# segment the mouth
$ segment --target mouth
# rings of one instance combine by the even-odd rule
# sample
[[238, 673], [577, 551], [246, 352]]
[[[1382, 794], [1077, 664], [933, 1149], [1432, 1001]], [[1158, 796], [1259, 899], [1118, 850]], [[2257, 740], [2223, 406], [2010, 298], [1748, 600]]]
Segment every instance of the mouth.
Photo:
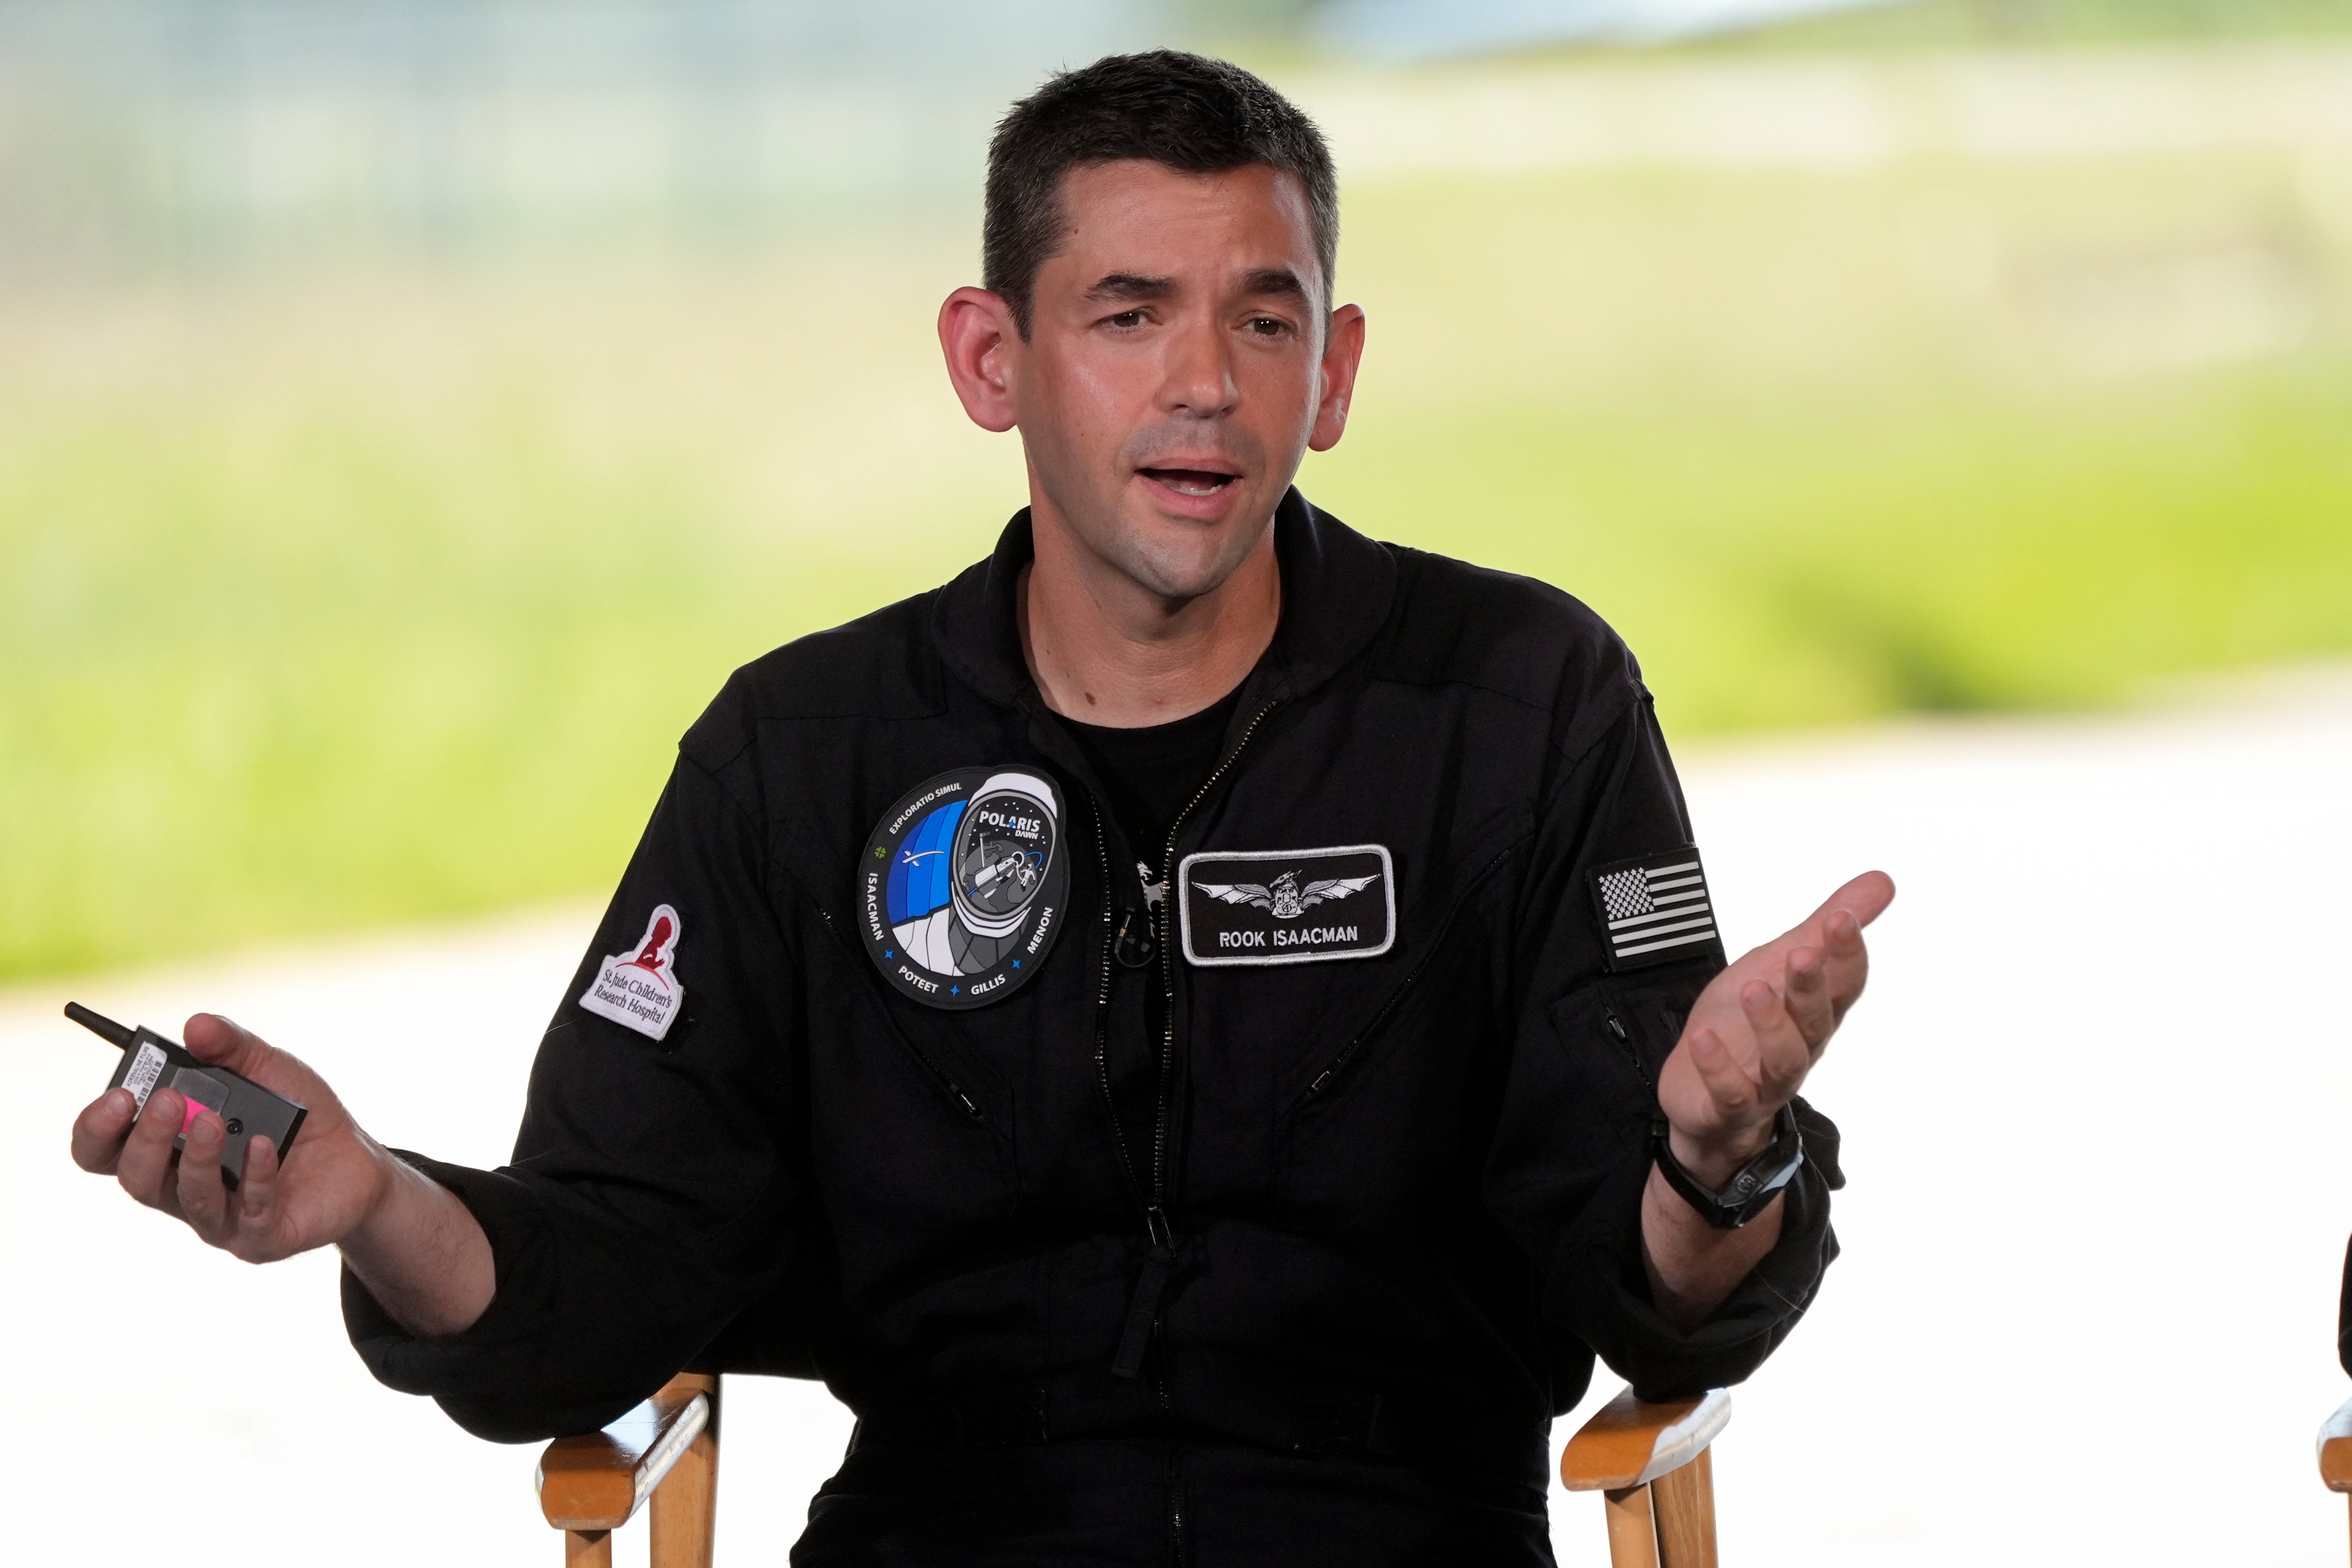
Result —
[[1214, 468], [1177, 465], [1153, 465], [1138, 468], [1138, 474], [1181, 496], [1202, 497], [1217, 495], [1238, 480], [1239, 475]]

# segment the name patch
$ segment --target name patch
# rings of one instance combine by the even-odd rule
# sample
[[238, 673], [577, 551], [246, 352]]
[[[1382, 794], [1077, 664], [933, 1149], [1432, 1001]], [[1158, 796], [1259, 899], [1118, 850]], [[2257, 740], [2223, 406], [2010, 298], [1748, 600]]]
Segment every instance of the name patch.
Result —
[[675, 973], [675, 956], [682, 925], [673, 906], [656, 904], [637, 949], [604, 957], [591, 986], [577, 1000], [583, 1009], [626, 1027], [658, 1042], [664, 1039], [683, 1003], [684, 988]]
[[1185, 958], [1196, 966], [1288, 964], [1374, 956], [1388, 951], [1394, 938], [1396, 898], [1391, 852], [1381, 844], [1245, 853], [1200, 852], [1184, 858], [1178, 870], [1181, 939]]
[[940, 775], [910, 789], [879, 822], [858, 863], [856, 895], [861, 935], [877, 968], [900, 994], [927, 1006], [957, 1011], [1001, 1000], [1026, 984], [1045, 963], [1065, 924], [1068, 874], [1060, 826], [1061, 792], [1034, 768], [974, 767]]

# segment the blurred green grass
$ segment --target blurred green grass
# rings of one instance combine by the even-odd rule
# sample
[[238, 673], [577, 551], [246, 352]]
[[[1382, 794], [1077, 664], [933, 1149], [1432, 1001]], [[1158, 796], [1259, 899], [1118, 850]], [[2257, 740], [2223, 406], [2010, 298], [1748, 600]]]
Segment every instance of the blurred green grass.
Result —
[[[682, 730], [730, 667], [792, 636], [931, 585], [982, 553], [1022, 496], [1017, 450], [965, 426], [936, 366], [930, 312], [971, 268], [964, 225], [844, 230], [785, 248], [365, 268], [0, 297], [0, 549], [16, 567], [0, 594], [0, 976], [46, 973], [596, 891], [624, 862]], [[2080, 708], [2126, 699], [2155, 677], [2352, 649], [2351, 172], [2242, 152], [1989, 169], [1936, 162], [1850, 174], [1645, 170], [1396, 180], [1349, 190], [1342, 283], [1374, 321], [1355, 428], [1302, 476], [1307, 493], [1365, 531], [1547, 577], [1593, 602], [1635, 645], [1677, 737], [1926, 711]]]
[[2297, 37], [2352, 31], [2352, 0], [1909, 0], [1905, 3], [1832, 13], [1720, 36], [1696, 47], [1711, 50], [1801, 49], [2074, 44], [2196, 37]]
[[[2352, 648], [2352, 362], [2346, 338], [2347, 241], [2328, 204], [2335, 173], [2237, 154], [1990, 171], [1943, 166], [1871, 176], [1589, 174], [1386, 187], [1354, 203], [1355, 287], [1372, 300], [1375, 344], [1349, 441], [1308, 480], [1318, 499], [1386, 534], [1557, 581], [1593, 602], [1635, 645], [1673, 734], [1842, 723], [1897, 712], [2083, 708], [2126, 700], [2166, 674], [2306, 658]], [[1466, 277], [1455, 247], [1516, 258], [1505, 277]]]

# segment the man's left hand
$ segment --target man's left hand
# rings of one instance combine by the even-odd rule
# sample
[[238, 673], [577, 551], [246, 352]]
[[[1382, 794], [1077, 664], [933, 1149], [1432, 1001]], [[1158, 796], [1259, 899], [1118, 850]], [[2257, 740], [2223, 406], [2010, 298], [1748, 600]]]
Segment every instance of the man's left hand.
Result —
[[1660, 1077], [1659, 1098], [1674, 1155], [1700, 1182], [1718, 1187], [1770, 1144], [1778, 1113], [1795, 1094], [1867, 979], [1868, 956], [1862, 931], [1890, 905], [1895, 893], [1892, 880], [1883, 873], [1870, 871], [1843, 885], [1800, 925], [1730, 964], [1702, 992]]

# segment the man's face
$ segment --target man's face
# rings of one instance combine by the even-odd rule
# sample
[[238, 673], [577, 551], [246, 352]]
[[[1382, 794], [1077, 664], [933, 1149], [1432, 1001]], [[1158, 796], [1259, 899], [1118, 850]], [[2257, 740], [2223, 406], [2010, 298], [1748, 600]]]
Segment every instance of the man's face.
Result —
[[1218, 587], [1260, 541], [1309, 444], [1324, 448], [1338, 441], [1360, 334], [1326, 332], [1324, 293], [1306, 194], [1297, 179], [1260, 165], [1202, 177], [1138, 160], [1073, 170], [1060, 188], [1066, 238], [1034, 279], [1030, 340], [1007, 345], [1006, 385], [1037, 493], [1057, 511], [1083, 547], [1134, 581], [1167, 599], [1190, 599]]

